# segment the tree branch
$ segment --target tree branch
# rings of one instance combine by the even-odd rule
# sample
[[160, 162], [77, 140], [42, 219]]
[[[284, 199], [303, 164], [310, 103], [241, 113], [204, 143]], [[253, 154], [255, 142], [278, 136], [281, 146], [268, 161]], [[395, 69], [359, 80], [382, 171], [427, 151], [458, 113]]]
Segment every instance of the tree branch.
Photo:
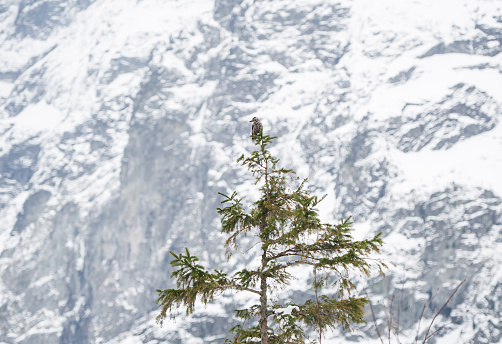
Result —
[[235, 289], [244, 291], [248, 291], [254, 293], [258, 295], [260, 295], [262, 294], [258, 291], [254, 289], [237, 285], [233, 284], [229, 285], [219, 285], [218, 283], [218, 288], [223, 289]]

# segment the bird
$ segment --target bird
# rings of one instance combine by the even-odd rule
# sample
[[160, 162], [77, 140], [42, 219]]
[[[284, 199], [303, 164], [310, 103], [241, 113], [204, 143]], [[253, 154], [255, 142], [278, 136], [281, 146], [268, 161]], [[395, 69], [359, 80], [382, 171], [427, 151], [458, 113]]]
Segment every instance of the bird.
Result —
[[[260, 121], [257, 117], [253, 117], [253, 119], [249, 122], [252, 122], [252, 128], [251, 135], [255, 136], [261, 134], [263, 126], [262, 125]], [[255, 138], [252, 138], [252, 141], [255, 142]]]

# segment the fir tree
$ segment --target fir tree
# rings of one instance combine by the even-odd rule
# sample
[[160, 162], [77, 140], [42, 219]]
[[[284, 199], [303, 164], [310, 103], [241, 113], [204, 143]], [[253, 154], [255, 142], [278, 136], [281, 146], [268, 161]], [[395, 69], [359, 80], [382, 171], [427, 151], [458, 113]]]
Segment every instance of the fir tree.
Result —
[[[243, 269], [230, 275], [220, 270], [209, 271], [199, 264], [196, 256], [191, 255], [188, 249], [179, 254], [171, 252], [174, 258], [170, 263], [176, 270], [170, 276], [176, 280], [176, 289], [157, 290], [159, 296], [157, 302], [162, 309], [156, 321], [161, 324], [168, 314], [173, 317], [177, 308], [185, 308], [187, 316], [194, 311], [196, 300], [206, 303], [213, 301], [214, 297], [227, 290], [252, 293], [259, 296], [259, 303], [246, 309], [236, 310], [236, 316], [247, 321], [230, 329], [235, 337], [225, 343], [260, 343], [264, 344], [303, 343], [309, 338], [305, 327], [318, 331], [320, 341], [323, 332], [339, 325], [346, 330], [351, 328], [351, 324], [364, 322], [363, 306], [369, 302], [366, 298], [354, 296], [355, 285], [349, 280], [349, 271], [354, 270], [370, 275], [370, 262], [374, 261], [381, 271], [385, 264], [370, 257], [382, 245], [381, 232], [370, 240], [354, 241], [350, 235], [352, 222], [347, 218], [336, 225], [321, 223], [316, 206], [323, 200], [313, 195], [306, 189], [306, 179], [294, 188], [289, 188], [295, 181], [293, 170], [278, 167], [278, 160], [271, 155], [266, 146], [275, 138], [261, 134], [252, 136], [259, 148], [246, 158], [243, 154], [237, 161], [248, 167], [260, 188], [261, 196], [253, 205], [251, 211], [246, 211], [243, 202], [234, 191], [230, 196], [222, 194], [224, 207], [216, 209], [221, 216], [221, 232], [228, 235], [225, 246], [229, 257], [237, 246], [240, 237], [249, 234], [257, 236], [260, 244], [260, 266], [254, 269]], [[277, 290], [288, 285], [294, 277], [290, 268], [300, 265], [309, 266], [313, 272], [313, 288], [315, 296], [302, 304], [284, 303], [269, 297], [271, 288]], [[322, 288], [329, 284], [337, 290], [333, 295], [321, 295]], [[244, 323], [256, 324], [245, 328]]]

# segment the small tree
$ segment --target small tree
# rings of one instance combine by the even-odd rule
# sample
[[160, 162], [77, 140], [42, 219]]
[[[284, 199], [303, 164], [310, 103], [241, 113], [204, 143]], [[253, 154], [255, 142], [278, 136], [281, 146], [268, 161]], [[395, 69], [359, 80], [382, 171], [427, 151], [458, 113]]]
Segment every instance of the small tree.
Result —
[[[267, 151], [267, 146], [275, 137], [259, 135], [253, 136], [259, 148], [248, 157], [242, 155], [237, 161], [248, 167], [255, 179], [255, 185], [260, 183], [261, 196], [248, 213], [235, 192], [230, 196], [223, 194], [225, 207], [218, 209], [222, 224], [221, 232], [229, 235], [226, 244], [228, 258], [237, 246], [238, 240], [242, 235], [255, 234], [261, 245], [259, 266], [254, 269], [243, 269], [230, 275], [220, 270], [207, 271], [186, 248], [184, 253], [176, 254], [171, 252], [174, 258], [170, 264], [176, 268], [171, 277], [176, 280], [176, 289], [157, 290], [159, 297], [157, 301], [162, 310], [156, 320], [161, 324], [168, 312], [174, 318], [173, 310], [184, 306], [187, 315], [194, 311], [196, 299], [207, 305], [214, 297], [226, 290], [247, 292], [258, 295], [260, 302], [246, 309], [236, 310], [236, 317], [254, 322], [254, 326], [235, 325], [230, 331], [236, 335], [226, 343], [303, 343], [308, 337], [303, 324], [319, 333], [319, 342], [324, 331], [340, 324], [343, 329], [350, 329], [351, 323], [363, 323], [363, 307], [369, 301], [363, 297], [357, 297], [351, 292], [356, 288], [349, 278], [349, 270], [357, 270], [368, 276], [370, 272], [370, 253], [378, 252], [382, 242], [380, 233], [370, 240], [354, 241], [350, 234], [352, 222], [348, 218], [335, 225], [321, 223], [316, 206], [322, 201], [305, 189], [306, 179], [293, 189], [287, 188], [288, 181], [293, 181], [294, 171], [278, 167], [278, 160]], [[301, 265], [311, 266], [314, 277], [312, 286], [316, 296], [302, 304], [284, 303], [270, 298], [270, 288], [280, 289], [288, 285], [293, 277], [290, 268]], [[322, 287], [331, 284], [337, 289], [333, 295], [320, 295]], [[385, 264], [375, 259], [376, 264], [381, 271]]]

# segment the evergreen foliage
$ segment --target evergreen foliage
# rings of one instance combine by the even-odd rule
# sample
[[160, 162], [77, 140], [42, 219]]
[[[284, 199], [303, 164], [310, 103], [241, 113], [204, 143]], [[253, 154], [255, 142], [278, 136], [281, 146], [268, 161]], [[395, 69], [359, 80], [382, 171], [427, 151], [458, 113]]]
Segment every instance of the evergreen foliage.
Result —
[[[386, 264], [371, 258], [370, 254], [377, 252], [382, 244], [381, 233], [369, 240], [354, 241], [350, 235], [352, 222], [347, 218], [336, 225], [321, 223], [316, 206], [323, 201], [306, 190], [306, 179], [292, 190], [287, 186], [295, 182], [293, 170], [278, 167], [279, 160], [272, 156], [267, 147], [275, 137], [260, 134], [252, 136], [259, 148], [246, 158], [243, 154], [237, 161], [249, 169], [260, 187], [261, 197], [253, 205], [251, 211], [247, 211], [242, 201], [235, 192], [229, 196], [222, 193], [224, 207], [218, 209], [222, 224], [221, 233], [229, 234], [226, 243], [228, 258], [238, 245], [238, 239], [243, 235], [251, 234], [258, 236], [261, 247], [260, 266], [254, 269], [243, 269], [229, 275], [220, 270], [208, 271], [198, 263], [198, 258], [191, 255], [187, 248], [184, 254], [171, 253], [174, 258], [170, 264], [178, 269], [171, 274], [176, 281], [176, 289], [157, 290], [159, 296], [157, 302], [162, 309], [156, 320], [161, 324], [168, 314], [173, 317], [176, 309], [185, 307], [187, 315], [194, 311], [196, 300], [205, 304], [212, 301], [214, 297], [226, 290], [245, 291], [259, 295], [259, 303], [248, 308], [236, 311], [236, 317], [243, 320], [242, 324], [234, 326], [231, 330], [235, 337], [225, 343], [303, 343], [308, 339], [306, 328], [318, 331], [320, 340], [324, 331], [339, 325], [344, 329], [351, 329], [351, 324], [364, 322], [363, 306], [369, 301], [363, 297], [356, 297], [354, 291], [355, 287], [349, 278], [349, 271], [359, 271], [369, 277], [371, 260], [382, 270]], [[311, 266], [315, 278], [312, 286], [316, 297], [301, 304], [289, 303], [281, 305], [280, 300], [272, 300], [269, 294], [272, 288], [276, 290], [288, 285], [294, 277], [289, 269], [299, 265]], [[329, 285], [337, 290], [334, 295], [320, 295], [322, 288]], [[248, 323], [255, 324], [247, 328]]]

